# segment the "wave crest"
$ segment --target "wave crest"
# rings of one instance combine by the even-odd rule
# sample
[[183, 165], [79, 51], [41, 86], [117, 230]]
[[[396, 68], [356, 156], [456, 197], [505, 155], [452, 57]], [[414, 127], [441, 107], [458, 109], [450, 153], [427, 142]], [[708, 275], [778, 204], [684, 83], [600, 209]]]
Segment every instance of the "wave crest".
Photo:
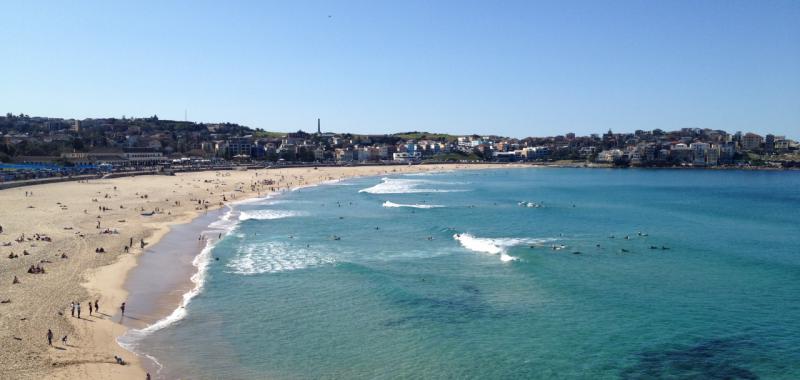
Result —
[[400, 178], [382, 178], [382, 182], [371, 187], [359, 190], [359, 192], [374, 194], [396, 194], [419, 193], [436, 193], [455, 192], [466, 191], [459, 189], [447, 189], [421, 188], [420, 185], [431, 184], [439, 184], [450, 185], [453, 183], [439, 182], [427, 180]]
[[267, 220], [287, 218], [292, 217], [305, 215], [298, 212], [293, 211], [281, 210], [253, 210], [251, 211], [241, 211], [239, 218], [240, 221], [251, 220], [249, 219], [260, 220]]
[[386, 201], [381, 205], [386, 208], [401, 208], [405, 207], [410, 208], [427, 209], [438, 208], [442, 208], [446, 206], [440, 205], [417, 204], [400, 204], [389, 201]]
[[543, 239], [529, 238], [480, 238], [467, 233], [454, 234], [453, 238], [458, 241], [465, 248], [472, 251], [492, 254], [493, 255], [500, 255], [500, 259], [505, 262], [518, 260], [518, 258], [507, 254], [508, 248], [515, 246], [529, 244], [540, 244], [554, 240], [547, 238]]

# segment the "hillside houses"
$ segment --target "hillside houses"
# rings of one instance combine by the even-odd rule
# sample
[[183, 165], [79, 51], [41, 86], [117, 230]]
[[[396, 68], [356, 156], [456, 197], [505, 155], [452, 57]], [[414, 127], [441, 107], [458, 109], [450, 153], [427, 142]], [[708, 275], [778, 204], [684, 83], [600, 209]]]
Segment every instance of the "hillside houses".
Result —
[[336, 163], [343, 164], [376, 162], [467, 161], [545, 162], [562, 160], [628, 166], [687, 166], [708, 167], [749, 163], [756, 157], [760, 159], [797, 153], [797, 143], [782, 136], [737, 132], [732, 134], [719, 130], [688, 128], [668, 132], [657, 129], [651, 131], [637, 130], [632, 133], [615, 133], [610, 130], [605, 133], [580, 136], [570, 133], [560, 136], [515, 138], [487, 135], [467, 135], [459, 136], [414, 132], [383, 135], [359, 135], [347, 133], [309, 132], [274, 133], [230, 123], [201, 123], [161, 120], [154, 116], [146, 118], [60, 119], [8, 114], [0, 119], [0, 162], [18, 162], [23, 158], [30, 160], [40, 157], [66, 165], [109, 164], [117, 166], [140, 166], [167, 165], [178, 159], [218, 160], [272, 163]]

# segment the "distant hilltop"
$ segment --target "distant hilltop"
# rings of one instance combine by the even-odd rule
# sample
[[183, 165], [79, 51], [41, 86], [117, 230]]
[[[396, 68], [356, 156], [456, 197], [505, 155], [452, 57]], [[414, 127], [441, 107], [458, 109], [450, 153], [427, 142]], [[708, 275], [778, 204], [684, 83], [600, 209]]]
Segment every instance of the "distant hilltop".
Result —
[[156, 116], [141, 118], [64, 119], [9, 114], [0, 117], [0, 162], [8, 164], [35, 164], [66, 167], [103, 165], [115, 167], [159, 166], [190, 162], [311, 163], [431, 162], [518, 161], [592, 163], [620, 166], [697, 166], [701, 167], [734, 166], [797, 167], [800, 160], [797, 142], [780, 136], [695, 128], [684, 128], [676, 131], [638, 130], [632, 133], [615, 133], [610, 130], [605, 133], [580, 136], [570, 133], [558, 136], [515, 138], [481, 135], [456, 135], [416, 131], [377, 135], [323, 132], [318, 119], [309, 125], [317, 132], [270, 132], [233, 123], [201, 123], [160, 119]]

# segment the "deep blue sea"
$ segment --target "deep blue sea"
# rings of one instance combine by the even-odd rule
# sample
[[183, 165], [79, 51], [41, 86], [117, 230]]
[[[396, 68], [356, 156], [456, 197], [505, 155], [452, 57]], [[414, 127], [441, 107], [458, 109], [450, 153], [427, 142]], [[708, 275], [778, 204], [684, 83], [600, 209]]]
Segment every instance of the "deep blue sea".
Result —
[[230, 379], [800, 379], [800, 172], [681, 170], [509, 169], [465, 171], [363, 178], [311, 187], [236, 206], [228, 216], [236, 225], [212, 250], [202, 290], [189, 304], [184, 318], [144, 338], [137, 347], [162, 362], [161, 378]]

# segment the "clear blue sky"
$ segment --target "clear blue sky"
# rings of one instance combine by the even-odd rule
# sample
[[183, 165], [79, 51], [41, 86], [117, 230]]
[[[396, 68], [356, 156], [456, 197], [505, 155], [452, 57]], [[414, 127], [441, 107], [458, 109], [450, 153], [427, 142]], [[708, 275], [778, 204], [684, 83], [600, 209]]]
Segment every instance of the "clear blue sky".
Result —
[[323, 118], [323, 130], [383, 133], [411, 130], [510, 135], [515, 137], [644, 129], [694, 127], [776, 133], [800, 139], [800, 1], [390, 1], [33, 1], [0, 1], [0, 112], [62, 117], [150, 116], [181, 120], [187, 108], [190, 121], [230, 121], [274, 131], [314, 130], [317, 116]]

